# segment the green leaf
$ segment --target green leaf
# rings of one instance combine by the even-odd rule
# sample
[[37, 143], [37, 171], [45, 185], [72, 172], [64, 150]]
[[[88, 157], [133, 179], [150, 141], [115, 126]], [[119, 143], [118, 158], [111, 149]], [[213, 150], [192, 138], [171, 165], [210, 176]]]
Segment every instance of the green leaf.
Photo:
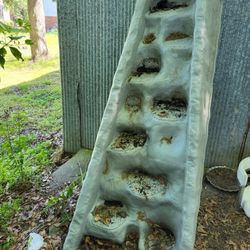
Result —
[[24, 20], [20, 19], [22, 18], [17, 18], [16, 21], [16, 22], [21, 28], [24, 24]]
[[12, 40], [19, 40], [25, 36], [10, 36], [8, 37]]
[[0, 35], [1, 33], [3, 34], [10, 33], [8, 34], [12, 33], [16, 33], [21, 32], [25, 29], [22, 29], [18, 28], [20, 29], [13, 27], [12, 27], [0, 21]]
[[25, 60], [22, 58], [22, 54], [21, 53], [17, 48], [13, 47], [9, 47], [12, 54], [17, 60], [21, 60], [20, 59], [23, 61]]
[[0, 57], [0, 65], [4, 70], [5, 59], [1, 54]]
[[5, 57], [6, 53], [7, 55], [7, 51], [3, 46], [0, 50], [0, 55], [3, 57]]
[[2, 22], [0, 22], [0, 33], [4, 33], [3, 34], [10, 32], [11, 29], [10, 26], [7, 25]]
[[30, 39], [26, 39], [25, 42], [25, 44], [29, 45], [33, 45], [33, 41]]

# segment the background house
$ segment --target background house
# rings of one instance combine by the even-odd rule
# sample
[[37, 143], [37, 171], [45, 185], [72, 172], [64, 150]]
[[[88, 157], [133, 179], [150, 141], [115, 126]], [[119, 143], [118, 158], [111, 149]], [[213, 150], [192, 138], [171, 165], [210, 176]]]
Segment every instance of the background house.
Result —
[[45, 15], [46, 29], [47, 33], [49, 31], [57, 30], [58, 25], [57, 24], [57, 10], [56, 1], [48, 0], [43, 0], [44, 2], [44, 9]]

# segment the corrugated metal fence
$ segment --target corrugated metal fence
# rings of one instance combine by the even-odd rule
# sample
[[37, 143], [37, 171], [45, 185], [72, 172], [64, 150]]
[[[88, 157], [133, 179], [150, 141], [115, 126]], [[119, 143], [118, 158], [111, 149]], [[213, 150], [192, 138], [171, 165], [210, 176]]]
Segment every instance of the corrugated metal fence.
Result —
[[[60, 41], [64, 120], [64, 147], [66, 151], [75, 152], [81, 147], [93, 148], [95, 139], [108, 96], [112, 81], [127, 33], [136, 0], [101, 0], [97, 1], [87, 0], [82, 1], [68, 0], [58, 0], [59, 33]], [[220, 44], [214, 83], [214, 92], [207, 153], [206, 166], [221, 164], [236, 167], [239, 153], [250, 112], [250, 16], [250, 0], [225, 0], [224, 5]], [[250, 137], [246, 141], [244, 155], [250, 155]]]

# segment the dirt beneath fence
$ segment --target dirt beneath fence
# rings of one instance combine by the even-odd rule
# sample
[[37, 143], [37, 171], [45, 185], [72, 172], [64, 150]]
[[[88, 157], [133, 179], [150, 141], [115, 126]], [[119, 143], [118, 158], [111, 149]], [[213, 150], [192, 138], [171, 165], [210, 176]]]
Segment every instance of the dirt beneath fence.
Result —
[[[238, 204], [238, 193], [228, 193], [215, 189], [209, 183], [204, 183], [201, 199], [201, 205], [198, 219], [198, 223], [195, 247], [195, 250], [250, 250], [250, 219], [246, 217], [244, 213], [240, 208]], [[51, 194], [42, 191], [49, 185], [49, 182], [43, 182], [43, 186], [40, 191], [34, 188], [27, 190], [23, 201], [25, 205], [10, 221], [8, 230], [12, 235], [14, 243], [9, 249], [23, 249], [27, 245], [29, 233], [33, 231], [42, 235], [45, 241], [44, 249], [61, 250], [67, 233], [69, 222], [75, 208], [77, 197], [80, 191], [80, 186], [76, 188], [74, 194], [67, 204], [50, 209], [49, 213], [45, 215], [43, 211], [46, 206], [46, 201]], [[93, 249], [97, 250], [104, 249], [118, 249], [137, 250], [138, 234], [132, 234], [127, 236], [126, 241], [121, 245], [114, 244], [109, 241], [101, 240], [90, 237], [84, 237], [83, 244], [80, 249]], [[0, 234], [0, 243], [4, 240], [4, 236]], [[69, 217], [65, 222], [65, 211]]]
[[238, 193], [229, 193], [221, 191], [211, 187], [212, 186], [204, 182], [204, 186], [201, 198], [201, 205], [198, 220], [197, 237], [195, 247], [196, 250], [248, 250], [250, 249], [250, 220], [239, 207], [238, 198]]
[[[244, 212], [240, 209], [238, 201], [238, 193], [229, 193], [217, 190], [205, 181], [201, 198], [201, 205], [199, 213], [196, 239], [195, 250], [250, 250], [250, 219], [245, 216]], [[83, 248], [86, 247], [86, 237], [85, 240], [85, 244], [83, 244], [81, 249], [119, 249], [129, 249], [124, 246], [128, 245], [133, 246], [131, 249], [136, 250], [137, 246], [136, 242], [138, 239], [127, 237], [125, 244], [121, 245], [113, 244], [109, 241], [98, 240], [91, 237], [91, 241], [87, 237], [88, 247], [90, 248]], [[161, 250], [166, 248], [157, 248]]]

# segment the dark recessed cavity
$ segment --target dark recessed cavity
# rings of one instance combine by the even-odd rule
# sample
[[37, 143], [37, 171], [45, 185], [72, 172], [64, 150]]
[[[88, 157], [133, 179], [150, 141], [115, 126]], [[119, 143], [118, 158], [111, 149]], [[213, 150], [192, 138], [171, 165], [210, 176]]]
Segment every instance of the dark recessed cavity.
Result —
[[175, 243], [175, 237], [173, 233], [168, 229], [163, 228], [157, 224], [151, 224], [149, 232], [145, 240], [145, 249], [148, 250], [171, 250], [173, 247]]
[[148, 33], [148, 34], [144, 36], [143, 41], [144, 44], [149, 44], [153, 42], [156, 38], [155, 34], [153, 33]]
[[144, 199], [150, 199], [157, 195], [162, 194], [162, 195], [166, 192], [167, 184], [165, 178], [161, 176], [154, 176], [139, 170], [130, 170], [132, 171], [124, 172], [122, 175], [122, 179], [125, 180], [131, 191], [140, 196]]
[[114, 200], [105, 200], [104, 203], [105, 206], [110, 207], [114, 206], [119, 207], [123, 207], [123, 206], [122, 202]]
[[132, 76], [135, 76], [139, 77], [143, 74], [149, 74], [161, 72], [160, 71], [161, 66], [159, 58], [151, 57], [147, 57], [149, 58], [144, 58], [139, 64], [136, 69], [132, 74]]
[[187, 107], [187, 103], [185, 98], [181, 97], [174, 97], [172, 98], [165, 98], [167, 99], [160, 98], [155, 98], [153, 101], [152, 111], [153, 113], [161, 118], [170, 118], [168, 119], [175, 118], [181, 118], [186, 116]]
[[152, 13], [160, 11], [162, 11], [175, 10], [175, 9], [188, 7], [188, 3], [185, 1], [181, 1], [177, 2], [166, 0], [161, 0], [156, 3], [150, 8], [150, 12]]
[[135, 113], [136, 113], [141, 110], [142, 104], [141, 95], [139, 93], [136, 93], [128, 95], [125, 101], [125, 108], [128, 112]]
[[118, 222], [127, 217], [127, 210], [120, 201], [105, 201], [104, 203], [95, 207], [92, 213], [94, 220], [96, 223], [100, 223], [106, 225], [110, 225], [118, 221]]
[[123, 244], [118, 244], [112, 241], [103, 239], [99, 239], [93, 236], [86, 235], [84, 238], [82, 243], [79, 249], [82, 250], [102, 250], [106, 249], [120, 250], [126, 250], [124, 249], [131, 250], [137, 250], [138, 248], [139, 235], [138, 232], [130, 232], [126, 237], [126, 238]]
[[167, 41], [178, 40], [187, 38], [191, 37], [189, 35], [181, 32], [175, 32], [171, 33], [171, 34], [167, 36], [165, 40]]
[[143, 147], [147, 140], [147, 136], [148, 137], [145, 131], [139, 130], [141, 131], [133, 131], [127, 130], [129, 131], [124, 131], [119, 134], [119, 135], [114, 141], [111, 146], [112, 149], [116, 149], [131, 150], [138, 147]]

